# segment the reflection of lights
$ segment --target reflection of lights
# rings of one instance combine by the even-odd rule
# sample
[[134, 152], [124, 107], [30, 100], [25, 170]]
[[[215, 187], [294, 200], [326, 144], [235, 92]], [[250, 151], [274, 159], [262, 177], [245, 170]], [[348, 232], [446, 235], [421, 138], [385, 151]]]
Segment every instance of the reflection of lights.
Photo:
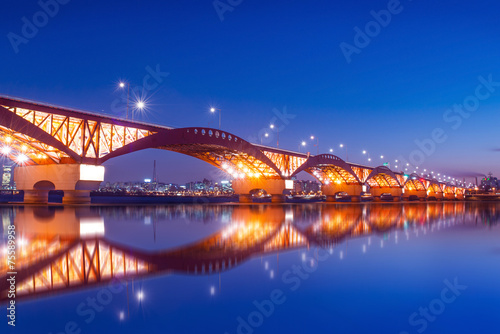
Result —
[[210, 295], [213, 296], [215, 295], [215, 288], [216, 287], [212, 286], [210, 288]]
[[340, 251], [339, 257], [342, 261], [343, 257], [343, 251]]
[[381, 241], [380, 246], [382, 249], [384, 247], [384, 243], [382, 239]]
[[366, 253], [366, 245], [363, 245], [362, 249], [363, 253]]
[[274, 277], [274, 272], [272, 269], [270, 272], [270, 278], [273, 279]]
[[266, 261], [264, 264], [265, 269], [266, 271], [269, 267], [269, 263]]
[[306, 259], [306, 254], [304, 253], [302, 253], [302, 261], [305, 261]]
[[142, 301], [144, 299], [144, 295], [143, 291], [139, 291], [137, 294], [137, 297], [139, 301]]
[[100, 217], [96, 217], [98, 218], [81, 218], [80, 221], [80, 236], [101, 236], [105, 234], [104, 220]]
[[125, 318], [125, 314], [122, 310], [119, 314], [119, 318], [120, 320], [124, 320]]

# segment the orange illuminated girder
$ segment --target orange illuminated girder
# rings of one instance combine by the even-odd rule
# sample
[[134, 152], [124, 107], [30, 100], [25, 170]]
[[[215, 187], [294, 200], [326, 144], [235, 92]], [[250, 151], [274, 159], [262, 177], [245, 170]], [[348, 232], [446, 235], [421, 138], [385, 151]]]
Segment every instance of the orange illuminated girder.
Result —
[[150, 264], [135, 257], [126, 255], [124, 251], [120, 250], [116, 250], [101, 240], [82, 240], [52, 261], [46, 266], [35, 272], [18, 283], [17, 292], [20, 295], [42, 292], [67, 287], [78, 286], [101, 282], [102, 281], [108, 281], [115, 277], [121, 277], [129, 275], [136, 275], [150, 271]]
[[367, 178], [373, 170], [374, 169], [358, 167], [354, 166], [351, 166], [351, 167], [354, 172], [358, 177], [361, 182], [365, 182]]
[[330, 165], [322, 165], [322, 166], [307, 168], [305, 171], [317, 178], [320, 182], [324, 183], [327, 181], [337, 184], [346, 184], [350, 185], [359, 183], [357, 179], [350, 173], [344, 169], [338, 166]]
[[248, 154], [220, 146], [200, 144], [180, 145], [173, 145], [166, 147], [160, 147], [173, 151], [189, 155], [195, 157], [223, 170], [236, 178], [243, 176], [248, 178], [253, 177], [260, 177], [268, 179], [281, 179], [281, 176], [270, 166], [258, 159]]
[[[142, 129], [86, 119], [15, 107], [1, 106], [47, 133], [81, 158], [100, 158], [126, 145], [153, 134], [154, 132]], [[0, 130], [3, 134], [2, 142], [19, 147], [31, 160], [28, 164], [72, 163], [76, 162], [66, 153], [26, 135], [0, 125]]]
[[401, 187], [398, 183], [398, 181], [388, 174], [381, 173], [374, 176], [366, 181], [370, 186], [371, 187]]
[[307, 160], [306, 158], [290, 155], [285, 154], [266, 151], [262, 151], [278, 168], [281, 172], [283, 176], [287, 177], [292, 175], [300, 166], [304, 164]]

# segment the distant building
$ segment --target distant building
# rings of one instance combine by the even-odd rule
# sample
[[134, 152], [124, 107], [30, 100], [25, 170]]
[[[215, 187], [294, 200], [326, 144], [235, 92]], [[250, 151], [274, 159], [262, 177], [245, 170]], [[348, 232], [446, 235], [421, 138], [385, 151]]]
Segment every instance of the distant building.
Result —
[[492, 174], [489, 174], [488, 177], [486, 177], [481, 180], [481, 183], [478, 188], [484, 191], [488, 191], [492, 190], [494, 191], [498, 190], [500, 185], [498, 180], [497, 177], [493, 177]]
[[321, 184], [316, 181], [306, 181], [302, 180], [300, 181], [294, 181], [294, 192], [297, 193], [308, 193], [312, 192], [315, 193], [321, 191]]
[[2, 189], [14, 189], [13, 172], [13, 167], [4, 165], [3, 167], [2, 180]]

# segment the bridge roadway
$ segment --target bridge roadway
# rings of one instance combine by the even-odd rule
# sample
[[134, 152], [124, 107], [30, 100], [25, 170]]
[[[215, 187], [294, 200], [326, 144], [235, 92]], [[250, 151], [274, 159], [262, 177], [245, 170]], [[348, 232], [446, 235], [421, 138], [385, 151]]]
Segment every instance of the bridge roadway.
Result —
[[175, 128], [128, 120], [35, 101], [0, 95], [0, 129], [1, 153], [17, 163], [14, 174], [17, 189], [25, 191], [25, 202], [47, 203], [49, 190], [64, 190], [63, 203], [86, 203], [90, 201], [90, 190], [96, 190], [105, 177], [103, 163], [112, 158], [150, 148], [173, 151], [200, 159], [224, 171], [232, 177], [232, 185], [241, 202], [250, 202], [253, 189], [262, 189], [271, 194], [273, 202], [284, 202], [283, 192], [289, 185], [286, 181], [292, 180], [302, 171], [309, 173], [321, 183], [323, 192], [327, 197], [327, 201], [335, 201], [335, 193], [346, 192], [357, 202], [363, 191], [370, 191], [377, 202], [383, 193], [391, 193], [395, 200], [415, 198], [424, 200], [430, 197], [440, 200], [464, 199], [466, 187], [461, 183], [440, 182], [435, 179], [414, 174], [409, 175], [381, 166], [374, 167], [347, 162], [332, 154], [314, 155], [254, 144], [226, 131], [203, 127]]

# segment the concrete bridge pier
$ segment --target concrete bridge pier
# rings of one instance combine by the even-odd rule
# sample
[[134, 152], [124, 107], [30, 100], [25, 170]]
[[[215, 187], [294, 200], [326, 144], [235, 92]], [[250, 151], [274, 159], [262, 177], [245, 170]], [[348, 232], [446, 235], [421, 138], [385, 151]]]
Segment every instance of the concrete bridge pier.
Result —
[[394, 198], [393, 202], [397, 202], [401, 201], [402, 192], [402, 188], [390, 187], [372, 187], [371, 190], [371, 194], [373, 195], [374, 199], [375, 202], [379, 202], [381, 201], [380, 196], [384, 193], [390, 193]]
[[344, 192], [348, 193], [351, 197], [351, 202], [359, 202], [361, 197], [362, 185], [356, 184], [352, 185], [344, 184], [330, 184], [322, 186], [322, 192], [326, 197], [326, 202], [336, 202], [335, 198], [335, 194], [339, 192]]
[[14, 169], [14, 180], [16, 183], [16, 189], [24, 191], [24, 203], [37, 203], [44, 204], [48, 203], [48, 195], [50, 190], [64, 190], [63, 203], [79, 204], [90, 203], [90, 190], [97, 190], [104, 177], [104, 167], [100, 166], [75, 164], [52, 164], [48, 165], [21, 166]]
[[444, 197], [442, 192], [432, 192], [432, 191], [428, 193], [428, 197], [435, 197], [437, 201], [438, 200], [443, 200]]
[[411, 191], [406, 190], [402, 195], [403, 196], [403, 200], [408, 201], [410, 196], [417, 196], [419, 199], [419, 201], [425, 201], [425, 200], [427, 197], [427, 192], [424, 190], [409, 190]]
[[444, 195], [444, 199], [447, 200], [455, 200], [456, 198], [454, 193], [445, 193]]
[[272, 179], [250, 178], [245, 179], [237, 179], [233, 180], [232, 185], [234, 192], [239, 195], [239, 199], [240, 203], [252, 203], [252, 198], [250, 192], [255, 189], [262, 189], [271, 195], [271, 201], [274, 203], [280, 203], [285, 202], [285, 196], [282, 194], [285, 189], [285, 180], [279, 179]]

